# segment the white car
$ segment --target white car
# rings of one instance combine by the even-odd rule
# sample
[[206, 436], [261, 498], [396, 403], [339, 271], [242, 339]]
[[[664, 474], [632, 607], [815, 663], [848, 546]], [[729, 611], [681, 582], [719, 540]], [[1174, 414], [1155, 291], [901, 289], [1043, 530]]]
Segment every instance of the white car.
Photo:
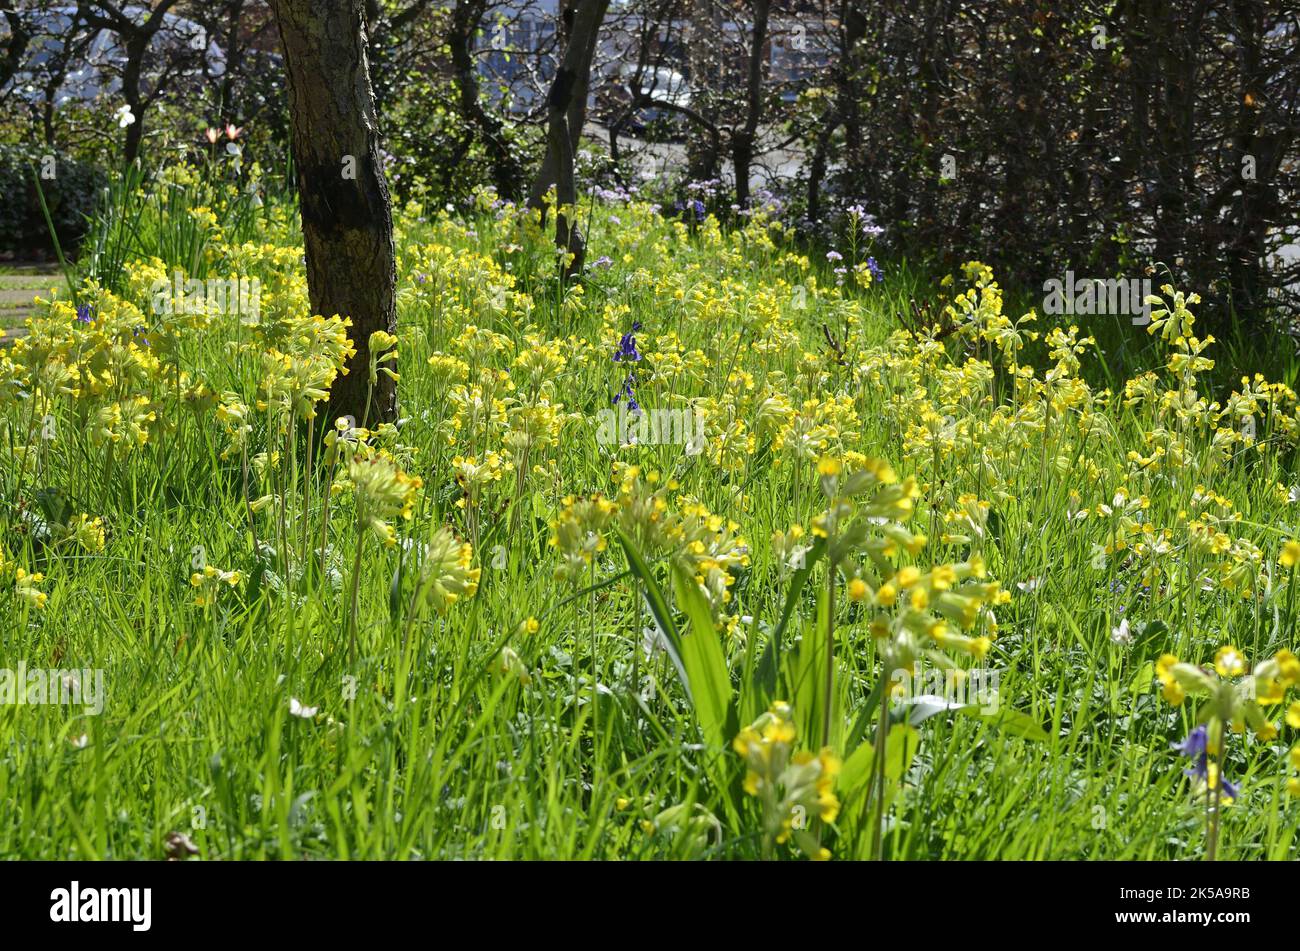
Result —
[[[691, 104], [691, 90], [688, 80], [681, 74], [667, 67], [655, 67], [642, 70], [639, 93], [649, 97], [654, 101], [684, 108], [689, 108]], [[620, 84], [632, 92], [638, 69], [634, 64], [624, 64], [618, 71]], [[650, 106], [641, 111], [650, 118], [659, 118], [671, 112]]]

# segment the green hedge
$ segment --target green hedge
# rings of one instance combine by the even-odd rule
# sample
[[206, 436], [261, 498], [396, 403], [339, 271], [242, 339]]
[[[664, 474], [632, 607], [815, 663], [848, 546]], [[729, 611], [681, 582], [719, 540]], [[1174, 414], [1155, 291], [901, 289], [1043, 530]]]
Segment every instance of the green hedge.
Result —
[[[0, 144], [0, 252], [13, 252], [22, 257], [50, 257], [55, 253], [34, 178], [41, 174], [44, 151], [32, 147]], [[52, 165], [53, 177], [39, 180], [58, 237], [65, 254], [72, 254], [87, 228], [87, 217], [92, 214], [97, 196], [107, 184], [107, 175], [98, 167], [79, 161], [60, 157], [56, 154]]]

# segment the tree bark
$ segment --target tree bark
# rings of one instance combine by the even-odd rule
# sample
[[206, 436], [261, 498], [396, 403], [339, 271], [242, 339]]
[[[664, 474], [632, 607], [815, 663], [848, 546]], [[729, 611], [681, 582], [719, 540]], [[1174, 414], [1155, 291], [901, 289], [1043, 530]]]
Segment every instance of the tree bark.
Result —
[[517, 200], [526, 182], [526, 173], [519, 159], [511, 150], [503, 124], [500, 119], [488, 112], [481, 101], [477, 70], [473, 58], [473, 39], [481, 26], [486, 7], [486, 0], [458, 0], [454, 8], [447, 39], [458, 96], [459, 107], [465, 122], [481, 136], [490, 164], [494, 187], [502, 199]]
[[[551, 85], [548, 97], [547, 149], [540, 170], [529, 195], [529, 207], [543, 207], [546, 194], [553, 184], [556, 188], [559, 207], [573, 206], [577, 199], [574, 164], [575, 146], [580, 137], [585, 117], [587, 92], [599, 29], [609, 5], [609, 0], [574, 0], [571, 10], [572, 18], [563, 56]], [[565, 271], [571, 275], [581, 272], [585, 257], [585, 241], [576, 221], [569, 221], [567, 215], [556, 214], [556, 246], [567, 249], [573, 257]]]
[[741, 127], [733, 131], [731, 147], [737, 203], [743, 209], [748, 206], [750, 198], [750, 174], [754, 157], [757, 132], [762, 117], [764, 68], [768, 52], [767, 37], [771, 5], [769, 0], [755, 0], [751, 6], [753, 19], [751, 40], [746, 75], [746, 108], [744, 121]]
[[[272, 0], [285, 57], [293, 135], [293, 152], [299, 188], [309, 290], [313, 312], [328, 317], [336, 314], [352, 318], [351, 334], [356, 350], [347, 374], [334, 382], [329, 399], [330, 419], [350, 414], [359, 421], [366, 415], [370, 334], [376, 331], [396, 332], [395, 288], [396, 276], [391, 202], [382, 168], [374, 97], [369, 72], [362, 0]], [[370, 422], [396, 419], [397, 385], [381, 372], [369, 401]]]
[[[689, 30], [687, 48], [691, 105], [709, 125], [719, 129], [723, 124], [719, 108], [719, 98], [723, 82], [724, 36], [721, 7], [717, 0], [689, 0]], [[687, 176], [693, 181], [718, 179], [721, 147], [718, 138], [703, 135], [699, 127], [687, 138]]]

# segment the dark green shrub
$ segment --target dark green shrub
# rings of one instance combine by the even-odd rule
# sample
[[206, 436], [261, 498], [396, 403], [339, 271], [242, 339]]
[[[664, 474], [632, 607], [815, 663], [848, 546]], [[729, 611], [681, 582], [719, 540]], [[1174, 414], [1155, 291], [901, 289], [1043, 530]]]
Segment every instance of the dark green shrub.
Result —
[[39, 181], [56, 235], [65, 254], [71, 255], [87, 229], [87, 218], [92, 214], [98, 194], [107, 185], [107, 176], [103, 170], [91, 164], [54, 155], [48, 157], [37, 148], [0, 143], [0, 253], [10, 252], [22, 257], [48, 258], [54, 256], [54, 247], [36, 184], [44, 168], [47, 176]]

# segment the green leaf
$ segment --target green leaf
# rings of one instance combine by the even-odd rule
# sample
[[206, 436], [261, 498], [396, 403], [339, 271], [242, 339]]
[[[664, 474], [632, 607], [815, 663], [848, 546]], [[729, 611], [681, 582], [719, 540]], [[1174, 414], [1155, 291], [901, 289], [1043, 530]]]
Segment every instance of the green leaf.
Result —
[[842, 802], [847, 802], [872, 775], [875, 749], [872, 743], [863, 743], [843, 762], [837, 784], [837, 794]]
[[885, 688], [887, 681], [881, 676], [876, 681], [867, 699], [860, 709], [848, 736], [845, 749], [853, 749], [867, 734], [867, 730], [879, 710], [881, 693]]
[[397, 566], [390, 581], [388, 596], [388, 605], [391, 624], [396, 625], [400, 624], [403, 611], [402, 596], [402, 590], [405, 561], [405, 553], [399, 553]]
[[706, 598], [693, 579], [679, 566], [674, 566], [673, 575], [675, 594], [689, 621], [690, 631], [680, 636], [680, 656], [686, 675], [688, 690], [705, 740], [712, 748], [725, 749], [727, 743], [739, 730], [732, 688], [725, 655]]
[[1138, 668], [1137, 672], [1130, 682], [1129, 689], [1130, 694], [1136, 697], [1149, 691], [1155, 679], [1154, 666], [1153, 662], [1147, 660]]
[[689, 680], [681, 658], [681, 641], [668, 604], [649, 567], [634, 544], [616, 527], [615, 534], [626, 555], [631, 572], [639, 580], [652, 616], [664, 638], [669, 657], [689, 693]]
[[906, 724], [896, 724], [888, 730], [886, 754], [884, 768], [886, 780], [892, 783], [898, 783], [907, 772], [918, 749], [921, 735], [914, 727]]
[[900, 705], [900, 713], [904, 721], [910, 725], [917, 726], [930, 718], [944, 713], [964, 710], [968, 705], [953, 701], [937, 696], [921, 695], [903, 700]]
[[995, 713], [982, 713], [980, 705], [971, 705], [960, 709], [962, 713], [975, 716], [991, 726], [1017, 736], [1038, 742], [1051, 742], [1051, 737], [1036, 720], [1024, 712], [1010, 709], [1002, 709]]
[[816, 564], [826, 553], [825, 539], [818, 538], [810, 550], [805, 554], [803, 566], [794, 572], [787, 590], [782, 612], [757, 668], [756, 685], [766, 692], [768, 699], [772, 699], [776, 692], [783, 638], [801, 594]]
[[[808, 745], [821, 746], [827, 706], [833, 698], [825, 696], [827, 651], [826, 642], [829, 609], [826, 588], [818, 590], [816, 615], [812, 621], [804, 623], [802, 637], [792, 663], [787, 667], [786, 676], [795, 721], [800, 735]], [[832, 719], [832, 742], [836, 742], [839, 725]]]

